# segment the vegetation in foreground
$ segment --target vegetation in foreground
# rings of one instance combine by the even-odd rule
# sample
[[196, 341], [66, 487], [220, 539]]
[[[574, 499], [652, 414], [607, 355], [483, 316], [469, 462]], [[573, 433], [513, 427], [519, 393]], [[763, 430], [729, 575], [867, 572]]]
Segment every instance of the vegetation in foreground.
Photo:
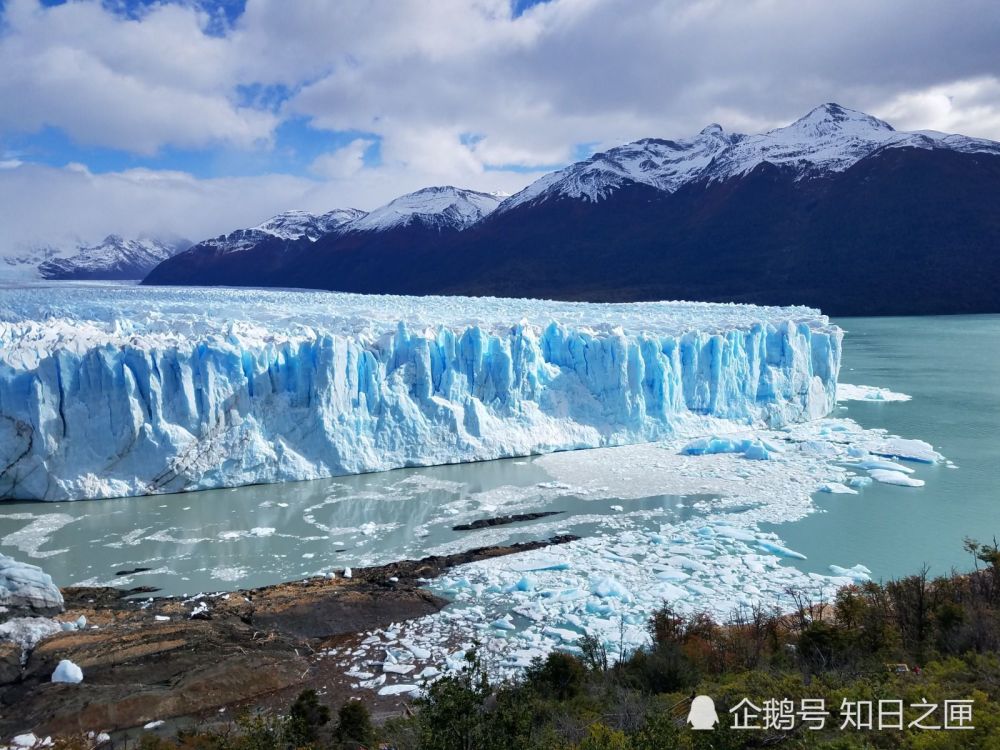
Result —
[[[514, 681], [493, 683], [479, 656], [470, 652], [466, 670], [435, 682], [409, 715], [375, 727], [363, 702], [350, 700], [333, 715], [312, 690], [302, 693], [285, 715], [257, 714], [243, 716], [225, 731], [181, 733], [171, 741], [148, 735], [128, 745], [139, 750], [235, 750], [392, 748], [396, 750], [670, 750], [674, 748], [729, 750], [766, 747], [851, 749], [856, 748], [1000, 748], [1000, 548], [968, 540], [967, 548], [977, 561], [974, 573], [929, 579], [926, 572], [884, 584], [871, 583], [843, 588], [832, 603], [798, 601], [795, 613], [783, 615], [758, 609], [739, 611], [721, 625], [705, 614], [682, 616], [665, 607], [650, 620], [651, 645], [632, 654], [609, 654], [599, 642], [584, 637], [575, 653], [555, 652]], [[694, 695], [712, 696], [719, 721], [713, 730], [695, 731], [686, 724]], [[946, 716], [946, 701], [971, 702], [971, 720]], [[828, 713], [821, 721], [814, 712], [807, 721], [802, 707], [817, 708], [819, 699]], [[867, 705], [872, 705], [872, 729], [856, 728], [867, 723]], [[884, 726], [901, 724], [903, 728], [878, 728], [880, 700]], [[937, 707], [917, 725], [909, 726], [932, 706]], [[733, 728], [737, 720], [761, 729]], [[944, 729], [945, 723], [975, 728]], [[64, 748], [87, 746], [66, 740]]]

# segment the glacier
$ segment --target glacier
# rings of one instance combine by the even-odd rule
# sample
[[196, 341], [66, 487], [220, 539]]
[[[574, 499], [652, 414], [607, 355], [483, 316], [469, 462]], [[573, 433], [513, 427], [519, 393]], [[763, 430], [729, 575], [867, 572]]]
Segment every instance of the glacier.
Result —
[[487, 298], [367, 296], [318, 292], [40, 285], [0, 290], [0, 498], [51, 500], [118, 497], [319, 478], [328, 476], [718, 434], [749, 427], [774, 427], [821, 418], [834, 409], [843, 332], [811, 308], [672, 302], [597, 304]]

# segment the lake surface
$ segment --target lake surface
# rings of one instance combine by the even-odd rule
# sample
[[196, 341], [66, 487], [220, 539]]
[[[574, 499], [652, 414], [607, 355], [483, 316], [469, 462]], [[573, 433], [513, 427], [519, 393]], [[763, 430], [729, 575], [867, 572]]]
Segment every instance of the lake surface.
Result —
[[[954, 470], [942, 464], [920, 470], [926, 487], [905, 489], [875, 483], [856, 495], [816, 495], [816, 504], [824, 511], [795, 523], [772, 527], [792, 546], [819, 560], [834, 550], [841, 559], [861, 561], [884, 579], [917, 572], [922, 564], [929, 564], [931, 575], [946, 575], [952, 568], [971, 569], [972, 559], [962, 548], [964, 536], [987, 542], [1000, 537], [1000, 315], [896, 318], [846, 318], [835, 321], [846, 331], [841, 382], [880, 386], [911, 395], [912, 401], [899, 403], [848, 402], [834, 416], [848, 416], [866, 427], [883, 427], [896, 434], [926, 440], [958, 466]], [[827, 571], [797, 562], [801, 570]]]
[[[535, 458], [395, 471], [317, 481], [151, 497], [66, 503], [0, 503], [0, 551], [41, 564], [61, 584], [151, 585], [171, 595], [261, 585], [345, 568], [454, 551], [482, 543], [523, 541], [562, 532], [589, 536], [613, 527], [622, 514], [651, 529], [698, 516], [697, 497], [662, 495], [626, 500], [579, 497], [569, 485], [556, 484]], [[1000, 534], [1000, 376], [1000, 316], [840, 319], [846, 331], [842, 382], [881, 386], [913, 396], [913, 401], [897, 403], [849, 402], [832, 416], [847, 416], [867, 427], [882, 427], [900, 435], [927, 440], [959, 467], [922, 467], [923, 488], [902, 488], [874, 483], [855, 495], [816, 495], [817, 512], [800, 521], [767, 527], [810, 559], [792, 563], [803, 571], [827, 574], [829, 560], [865, 563], [878, 579], [904, 575], [927, 563], [934, 574], [972, 565], [961, 544], [966, 535], [987, 541]], [[548, 510], [561, 513], [539, 521], [491, 529], [489, 534], [454, 531], [452, 526], [500, 514]]]

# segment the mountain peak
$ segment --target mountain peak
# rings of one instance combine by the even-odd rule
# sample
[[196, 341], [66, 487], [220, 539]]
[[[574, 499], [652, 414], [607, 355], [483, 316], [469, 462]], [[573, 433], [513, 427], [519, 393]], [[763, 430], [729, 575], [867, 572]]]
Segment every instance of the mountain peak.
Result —
[[691, 138], [672, 140], [646, 138], [599, 153], [541, 178], [504, 202], [501, 211], [558, 197], [598, 202], [627, 185], [644, 184], [669, 193], [695, 181], [719, 181], [747, 174], [764, 162], [794, 171], [801, 178], [842, 171], [883, 148], [943, 148], [958, 151], [1000, 153], [1000, 144], [958, 135], [899, 132], [883, 120], [829, 101], [815, 108], [789, 125], [754, 135], [728, 133], [718, 124], [712, 123]]
[[828, 102], [817, 107], [785, 128], [777, 129], [784, 130], [794, 128], [799, 130], [810, 131], [818, 135], [824, 135], [834, 132], [849, 130], [869, 130], [879, 132], [895, 132], [893, 127], [884, 121], [865, 113], [847, 108], [833, 102]]
[[74, 254], [61, 257], [51, 257], [38, 264], [38, 275], [46, 279], [141, 279], [156, 265], [187, 247], [187, 241], [167, 241], [156, 238], [143, 236], [126, 238], [118, 234], [109, 234], [101, 242], [91, 245], [79, 244]]
[[399, 197], [345, 227], [345, 231], [380, 231], [406, 226], [416, 222], [429, 228], [462, 230], [489, 214], [500, 204], [500, 198], [494, 195], [448, 185], [427, 187]]
[[252, 228], [252, 230], [288, 240], [296, 240], [304, 237], [313, 242], [323, 235], [363, 216], [364, 212], [354, 209], [335, 209], [320, 216], [298, 209], [293, 209], [281, 213]]

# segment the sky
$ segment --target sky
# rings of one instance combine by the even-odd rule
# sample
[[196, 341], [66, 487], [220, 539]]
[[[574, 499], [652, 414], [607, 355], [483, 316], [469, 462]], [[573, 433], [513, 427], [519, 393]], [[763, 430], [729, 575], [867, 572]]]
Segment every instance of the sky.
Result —
[[544, 173], [608, 147], [644, 137], [683, 138], [715, 121], [731, 132], [757, 132], [789, 123], [821, 103], [832, 101], [882, 117], [899, 129], [934, 129], [1000, 140], [1000, 4], [994, 0], [822, 0], [135, 0], [0, 0], [0, 253], [15, 253], [34, 245], [98, 239], [109, 233], [183, 236], [194, 241], [253, 224], [286, 209], [374, 208], [405, 192], [436, 184], [513, 193]]

